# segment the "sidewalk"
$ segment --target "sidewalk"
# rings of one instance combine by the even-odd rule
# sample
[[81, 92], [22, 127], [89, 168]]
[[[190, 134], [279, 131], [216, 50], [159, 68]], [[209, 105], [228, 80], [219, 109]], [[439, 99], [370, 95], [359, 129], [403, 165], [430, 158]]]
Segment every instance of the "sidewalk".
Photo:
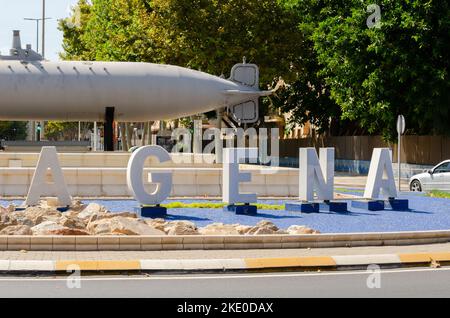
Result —
[[166, 251], [26, 251], [19, 252], [13, 251], [0, 251], [0, 271], [45, 271], [50, 272], [59, 271], [64, 272], [76, 265], [80, 270], [93, 271], [122, 270], [246, 270], [277, 268], [295, 268], [336, 269], [340, 267], [357, 266], [366, 266], [372, 264], [385, 265], [412, 266], [421, 264], [439, 266], [439, 262], [450, 262], [450, 243], [438, 244], [402, 246], [385, 246], [341, 248], [293, 249], [253, 250], [198, 250]]

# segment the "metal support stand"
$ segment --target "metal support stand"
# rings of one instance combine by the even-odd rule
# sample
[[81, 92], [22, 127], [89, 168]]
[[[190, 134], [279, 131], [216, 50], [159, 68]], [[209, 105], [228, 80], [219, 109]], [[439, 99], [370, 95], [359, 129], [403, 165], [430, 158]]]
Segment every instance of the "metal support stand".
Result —
[[114, 107], [106, 107], [105, 115], [104, 130], [104, 151], [114, 151], [114, 129], [113, 125], [114, 121]]

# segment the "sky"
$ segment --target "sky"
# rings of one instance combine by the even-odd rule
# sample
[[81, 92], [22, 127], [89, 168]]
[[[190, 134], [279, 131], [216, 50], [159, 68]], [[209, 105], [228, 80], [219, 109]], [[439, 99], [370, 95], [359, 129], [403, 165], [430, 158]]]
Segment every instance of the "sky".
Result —
[[[24, 18], [42, 18], [42, 0], [0, 0], [0, 51], [2, 55], [8, 55], [12, 42], [12, 30], [21, 30], [22, 48], [27, 44], [31, 44], [33, 49], [36, 50], [36, 22], [32, 21], [25, 21]], [[57, 28], [58, 20], [69, 16], [71, 6], [75, 5], [78, 0], [46, 0], [46, 16], [53, 19], [46, 21], [46, 58], [50, 60], [54, 61], [59, 59], [58, 54], [61, 50], [62, 34]], [[41, 43], [41, 30], [40, 28], [39, 41]], [[41, 48], [41, 44], [39, 44], [39, 52]]]

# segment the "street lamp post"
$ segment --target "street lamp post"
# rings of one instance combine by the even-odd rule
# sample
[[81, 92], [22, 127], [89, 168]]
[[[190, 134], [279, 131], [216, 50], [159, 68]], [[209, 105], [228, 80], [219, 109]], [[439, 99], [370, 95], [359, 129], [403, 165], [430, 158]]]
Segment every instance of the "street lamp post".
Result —
[[24, 20], [31, 21], [35, 21], [36, 23], [36, 52], [39, 53], [39, 23], [41, 20], [41, 18], [24, 18]]
[[[24, 18], [24, 20], [29, 21], [35, 21], [36, 23], [36, 52], [39, 53], [39, 22], [42, 21], [43, 25], [43, 30], [45, 30], [45, 20], [52, 19], [49, 17], [45, 17], [45, 0], [44, 1], [44, 10], [43, 17], [41, 18]], [[33, 132], [31, 138], [34, 142], [36, 139], [36, 129], [35, 131], [36, 123], [32, 120], [31, 124]], [[44, 43], [45, 37], [44, 31], [43, 33], [43, 40], [42, 42]], [[44, 57], [44, 51], [42, 51], [42, 57]], [[43, 45], [42, 49], [44, 50], [44, 44]]]
[[42, 0], [42, 57], [45, 58], [45, 23], [46, 15], [45, 11], [46, 7], [45, 0]]
[[[24, 18], [24, 20], [29, 21], [35, 21], [36, 23], [36, 52], [39, 53], [39, 22], [47, 20], [52, 19], [51, 17], [47, 17], [43, 20], [42, 18]], [[44, 21], [43, 24], [45, 23]]]

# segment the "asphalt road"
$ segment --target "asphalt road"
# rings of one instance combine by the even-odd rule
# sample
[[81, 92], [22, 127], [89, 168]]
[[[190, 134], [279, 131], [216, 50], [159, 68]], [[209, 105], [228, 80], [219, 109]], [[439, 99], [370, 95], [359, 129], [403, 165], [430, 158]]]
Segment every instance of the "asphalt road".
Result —
[[[450, 267], [437, 269], [430, 268], [383, 270], [381, 272], [353, 271], [306, 273], [230, 274], [164, 275], [108, 276], [83, 277], [80, 282], [74, 276], [70, 276], [68, 281], [65, 277], [0, 277], [0, 297], [161, 297], [165, 298], [178, 297], [230, 297], [237, 298], [256, 297], [398, 297], [450, 297]], [[375, 288], [368, 288], [368, 280], [370, 286]]]

